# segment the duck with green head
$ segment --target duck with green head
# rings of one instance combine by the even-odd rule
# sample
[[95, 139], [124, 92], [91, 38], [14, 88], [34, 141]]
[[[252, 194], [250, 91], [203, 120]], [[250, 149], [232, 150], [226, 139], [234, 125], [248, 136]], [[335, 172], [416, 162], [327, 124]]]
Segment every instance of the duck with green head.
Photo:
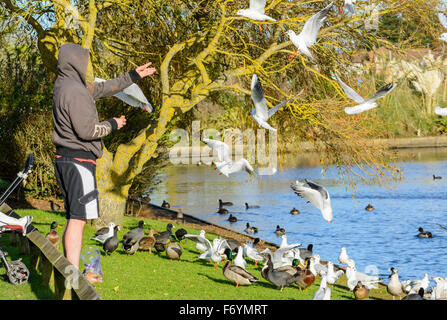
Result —
[[260, 280], [244, 269], [240, 267], [236, 266], [232, 264], [232, 254], [231, 249], [227, 248], [224, 252], [228, 259], [223, 268], [223, 275], [229, 280], [236, 283], [236, 289], [240, 285], [250, 285]]
[[60, 242], [60, 237], [57, 231], [58, 228], [62, 228], [61, 224], [60, 226], [56, 221], [53, 221], [50, 226], [50, 231], [46, 236], [46, 237], [54, 246], [58, 247]]

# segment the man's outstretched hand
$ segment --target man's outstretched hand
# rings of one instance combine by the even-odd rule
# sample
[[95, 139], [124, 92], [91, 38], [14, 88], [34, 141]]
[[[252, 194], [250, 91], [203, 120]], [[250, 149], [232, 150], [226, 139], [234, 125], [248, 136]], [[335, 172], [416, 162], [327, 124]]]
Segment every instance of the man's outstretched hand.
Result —
[[153, 62], [148, 62], [147, 64], [140, 66], [135, 69], [137, 73], [138, 73], [141, 78], [143, 78], [147, 76], [149, 76], [155, 73], [156, 72], [156, 68], [149, 68], [149, 67], [152, 63]]
[[116, 121], [117, 125], [117, 130], [120, 130], [122, 127], [126, 125], [126, 120], [125, 116], [121, 116], [120, 118], [112, 118]]

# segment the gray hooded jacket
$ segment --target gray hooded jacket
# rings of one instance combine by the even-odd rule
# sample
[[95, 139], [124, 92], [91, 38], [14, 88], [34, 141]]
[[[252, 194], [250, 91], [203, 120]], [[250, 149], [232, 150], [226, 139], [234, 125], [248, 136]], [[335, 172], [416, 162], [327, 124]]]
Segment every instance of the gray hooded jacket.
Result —
[[67, 43], [60, 48], [58, 59], [58, 73], [53, 92], [53, 109], [54, 131], [52, 137], [58, 155], [91, 159], [101, 158], [103, 150], [102, 138], [118, 128], [115, 119], [99, 122], [98, 115], [94, 100], [111, 96], [126, 88], [141, 78], [138, 73], [134, 70], [116, 78], [100, 83], [85, 81], [89, 59], [89, 51], [78, 45], [71, 43]]

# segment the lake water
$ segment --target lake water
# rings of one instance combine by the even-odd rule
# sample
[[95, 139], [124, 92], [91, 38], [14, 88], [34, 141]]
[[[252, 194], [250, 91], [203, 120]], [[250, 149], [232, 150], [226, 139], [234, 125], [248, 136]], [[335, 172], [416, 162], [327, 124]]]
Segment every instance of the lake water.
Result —
[[[443, 176], [447, 171], [447, 149], [439, 148], [400, 151], [406, 158], [397, 164], [403, 173], [403, 179], [386, 186], [358, 184], [355, 198], [338, 178], [336, 168], [330, 167], [323, 176], [317, 157], [310, 155], [301, 158], [299, 163], [291, 164], [270, 177], [264, 176], [256, 180], [248, 180], [245, 172], [230, 177], [220, 176], [209, 166], [185, 165], [168, 167], [162, 175], [163, 181], [151, 195], [153, 203], [160, 204], [166, 199], [173, 206], [181, 207], [183, 212], [231, 229], [243, 233], [247, 222], [259, 228], [258, 237], [278, 244], [282, 241], [274, 232], [276, 225], [286, 228], [288, 243], [300, 242], [303, 248], [312, 242], [315, 252], [323, 259], [338, 263], [338, 257], [341, 247], [346, 247], [349, 256], [354, 259], [358, 270], [385, 277], [390, 274], [389, 267], [398, 268], [401, 279], [422, 279], [423, 275], [447, 277], [447, 232], [436, 224], [447, 226], [447, 174], [441, 180], [433, 180], [432, 175]], [[315, 207], [293, 193], [289, 185], [297, 178], [309, 178], [326, 187], [331, 197], [334, 218], [331, 224], [327, 223]], [[239, 219], [235, 224], [227, 221], [229, 215], [216, 214], [219, 199], [235, 203], [228, 210]], [[434, 234], [433, 239], [423, 239], [416, 237], [420, 226]], [[245, 209], [244, 202], [259, 205], [259, 209]], [[302, 213], [294, 216], [289, 213], [294, 206]], [[366, 211], [365, 207], [370, 203], [375, 207], [375, 211]]]

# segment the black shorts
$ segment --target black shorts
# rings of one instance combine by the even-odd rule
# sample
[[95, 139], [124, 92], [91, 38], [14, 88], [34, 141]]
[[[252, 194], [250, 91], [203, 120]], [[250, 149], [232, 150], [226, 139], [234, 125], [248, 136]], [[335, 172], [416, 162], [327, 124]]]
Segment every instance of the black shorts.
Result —
[[96, 163], [92, 160], [66, 157], [57, 155], [55, 162], [55, 175], [63, 196], [65, 204], [66, 219], [97, 219], [99, 215], [98, 193], [96, 181]]

